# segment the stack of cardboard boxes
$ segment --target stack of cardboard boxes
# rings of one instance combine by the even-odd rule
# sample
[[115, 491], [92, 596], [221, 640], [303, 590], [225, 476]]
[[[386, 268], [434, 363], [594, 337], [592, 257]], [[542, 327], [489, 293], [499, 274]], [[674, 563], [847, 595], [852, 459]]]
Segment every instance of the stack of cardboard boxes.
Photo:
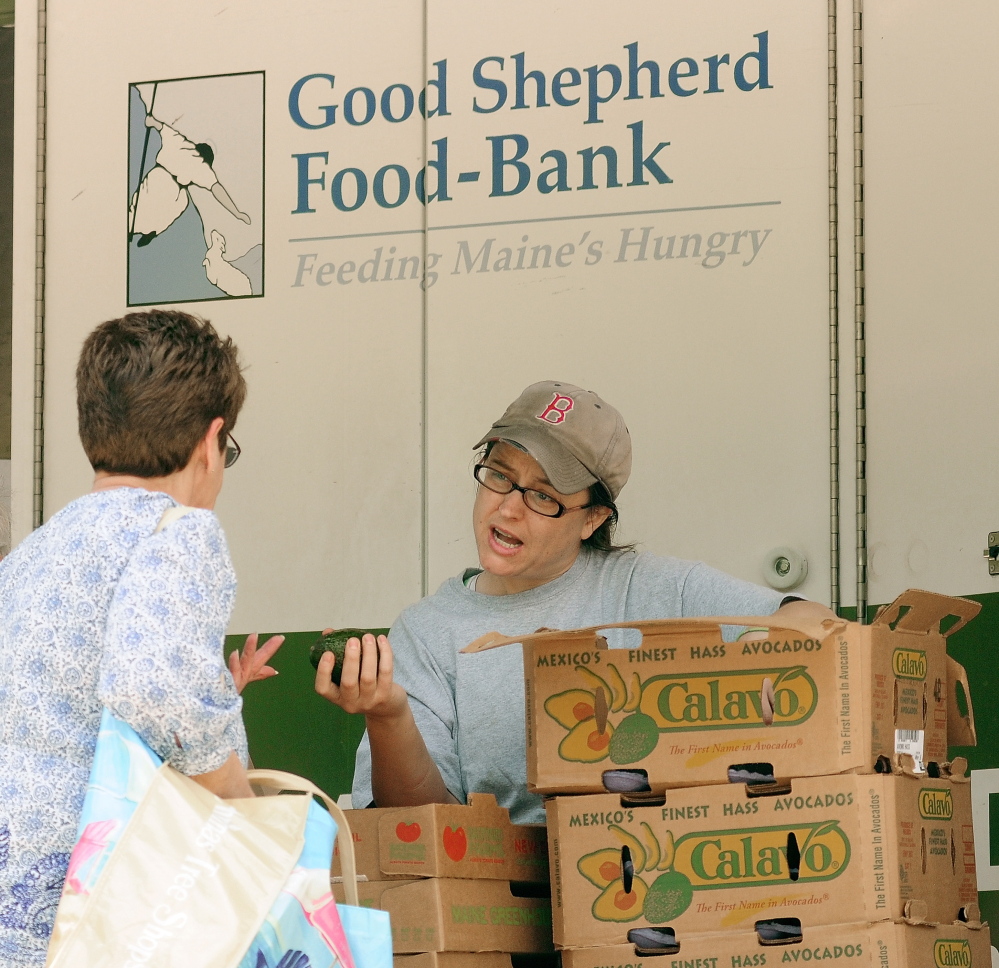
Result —
[[[367, 879], [358, 884], [360, 903], [390, 912], [396, 968], [511, 968], [511, 955], [548, 955], [548, 961], [536, 968], [551, 968], [554, 962], [547, 844], [544, 825], [512, 825], [507, 811], [490, 794], [473, 794], [468, 805], [431, 804], [420, 807], [352, 810], [346, 812], [354, 840], [358, 874]], [[334, 859], [333, 878], [339, 875], [338, 858]], [[333, 883], [339, 900], [343, 900], [342, 888]]]
[[[770, 628], [762, 638], [725, 642], [718, 620], [671, 620], [607, 629], [539, 633], [524, 640], [529, 788], [547, 796], [554, 935], [564, 968], [632, 968], [648, 957], [650, 968], [733, 968], [815, 961], [828, 965], [916, 968], [991, 965], [988, 929], [981, 924], [977, 901], [970, 791], [964, 760], [947, 761], [948, 746], [975, 743], [965, 671], [946, 654], [946, 638], [978, 613], [976, 602], [908, 591], [867, 627], [834, 619], [811, 627]], [[514, 641], [492, 634], [468, 647], [475, 652]]]

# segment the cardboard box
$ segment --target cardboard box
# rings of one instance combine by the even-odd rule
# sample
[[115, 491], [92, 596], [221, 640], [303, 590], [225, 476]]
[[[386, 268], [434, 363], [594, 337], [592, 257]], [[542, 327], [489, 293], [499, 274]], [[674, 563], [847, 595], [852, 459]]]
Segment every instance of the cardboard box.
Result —
[[[790, 793], [754, 797], [746, 784], [714, 785], [668, 791], [665, 806], [625, 807], [614, 794], [555, 798], [547, 803], [552, 869], [554, 937], [559, 946], [580, 947], [624, 942], [630, 928], [667, 925], [684, 934], [740, 930], [762, 918], [797, 917], [806, 925], [905, 919], [955, 922], [963, 906], [971, 920], [979, 919], [969, 781], [963, 777], [935, 779], [890, 775], [845, 775], [792, 780]], [[635, 871], [630, 893], [623, 891], [622, 858], [626, 847]], [[797, 877], [792, 876], [797, 853]]]
[[[516, 896], [508, 883], [493, 880], [422, 878], [404, 883], [392, 882], [362, 882], [358, 886], [363, 906], [369, 902], [390, 914], [394, 950], [397, 954], [427, 952], [478, 952], [482, 951], [544, 953], [553, 951], [551, 900], [547, 898]], [[334, 894], [342, 898], [342, 887], [336, 884]]]
[[753, 930], [677, 939], [681, 946], [677, 955], [639, 956], [632, 944], [565, 950], [561, 952], [562, 968], [769, 968], [773, 966], [815, 962], [827, 968], [963, 968], [991, 968], [990, 934], [987, 925], [971, 930], [967, 924], [924, 925], [878, 922], [805, 927], [799, 943], [783, 945], [764, 945]]
[[[836, 619], [770, 630], [766, 640], [724, 642], [719, 623], [766, 625], [771, 618], [683, 619], [613, 625], [563, 632], [546, 632], [516, 639], [489, 633], [463, 650], [469, 653], [521, 641], [524, 653], [528, 788], [539, 793], [582, 793], [603, 791], [603, 771], [623, 767], [646, 770], [652, 790], [728, 781], [730, 766], [767, 763], [777, 776], [818, 776], [852, 771], [870, 773], [881, 756], [899, 770], [919, 770], [922, 764], [947, 760], [948, 729], [973, 733], [972, 719], [955, 714], [954, 690], [964, 671], [946, 655], [946, 638], [979, 612], [979, 602], [908, 590], [867, 626]], [[629, 647], [608, 649], [606, 637], [615, 629], [632, 629]]]
[[393, 958], [393, 968], [559, 968], [560, 963], [558, 954], [511, 954], [499, 952], [428, 952], [418, 954], [398, 955]]
[[[499, 806], [492, 794], [477, 793], [469, 795], [469, 805], [431, 804], [415, 807], [358, 809], [346, 812], [353, 836], [358, 874], [373, 880], [389, 880], [400, 877], [484, 878], [505, 881], [520, 881], [547, 884], [549, 880], [547, 838], [543, 824], [515, 825], [511, 823], [507, 809]], [[333, 875], [340, 875], [339, 858], [334, 855]]]
[[[356, 870], [358, 877], [363, 876], [373, 881], [406, 879], [408, 875], [382, 872], [379, 863], [379, 823], [381, 819], [391, 813], [393, 809], [368, 808], [370, 809], [353, 809], [344, 811], [350, 827], [354, 846]], [[331, 870], [332, 876], [342, 876], [339, 858], [339, 845], [335, 845]]]
[[[384, 892], [389, 889], [403, 884], [421, 880], [420, 878], [399, 878], [394, 880], [368, 881], [358, 881], [358, 898], [360, 906], [369, 908], [382, 909], [381, 899]], [[337, 903], [346, 903], [346, 896], [342, 883], [335, 880], [332, 884], [332, 892]]]

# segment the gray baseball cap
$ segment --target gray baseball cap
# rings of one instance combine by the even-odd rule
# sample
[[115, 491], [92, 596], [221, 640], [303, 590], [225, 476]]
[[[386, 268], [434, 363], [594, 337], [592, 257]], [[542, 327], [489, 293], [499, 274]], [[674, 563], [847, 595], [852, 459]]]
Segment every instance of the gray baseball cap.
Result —
[[505, 440], [517, 444], [537, 460], [554, 487], [562, 494], [572, 494], [599, 482], [607, 488], [612, 500], [616, 499], [629, 477], [632, 464], [631, 438], [621, 414], [595, 393], [564, 382], [544, 381], [527, 387], [475, 446], [475, 450], [490, 441]]

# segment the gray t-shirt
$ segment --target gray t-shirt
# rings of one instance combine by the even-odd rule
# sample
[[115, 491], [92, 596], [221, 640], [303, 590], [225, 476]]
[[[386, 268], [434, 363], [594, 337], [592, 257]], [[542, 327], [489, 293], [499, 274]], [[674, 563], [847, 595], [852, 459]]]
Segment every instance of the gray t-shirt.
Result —
[[[604, 554], [583, 549], [571, 569], [554, 581], [522, 593], [503, 596], [486, 595], [466, 587], [459, 576], [445, 581], [436, 593], [405, 609], [389, 631], [395, 659], [395, 679], [406, 689], [415, 720], [448, 789], [463, 804], [469, 792], [490, 792], [509, 810], [514, 823], [544, 822], [542, 799], [526, 790], [526, 752], [522, 647], [516, 644], [477, 654], [458, 654], [466, 645], [490, 630], [513, 636], [531, 633], [541, 627], [569, 629], [627, 621], [713, 615], [767, 615], [778, 609], [783, 594], [731, 577], [702, 563], [631, 552]], [[352, 799], [357, 808], [372, 802], [370, 750], [366, 733], [357, 753]]]

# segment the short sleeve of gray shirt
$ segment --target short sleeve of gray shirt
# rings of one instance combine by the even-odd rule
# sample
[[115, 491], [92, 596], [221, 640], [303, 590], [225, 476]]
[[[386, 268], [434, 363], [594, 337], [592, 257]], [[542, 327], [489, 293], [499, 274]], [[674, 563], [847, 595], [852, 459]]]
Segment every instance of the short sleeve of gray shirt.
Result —
[[[510, 636], [527, 634], [541, 627], [569, 629], [616, 622], [713, 615], [770, 615], [781, 605], [783, 594], [733, 577], [705, 564], [635, 552], [601, 553], [584, 550], [567, 573], [545, 585], [513, 596], [489, 596], [467, 588], [459, 578], [448, 579], [436, 592], [405, 610], [390, 629], [397, 681], [406, 689], [415, 721], [449, 791], [462, 803], [470, 792], [492, 792], [510, 811], [514, 822], [544, 822], [541, 798], [526, 791], [526, 753], [522, 653], [520, 646], [509, 646], [476, 655], [459, 655], [461, 649], [486, 632], [497, 631]], [[372, 803], [370, 749], [366, 733], [357, 752], [352, 797], [356, 808]]]

